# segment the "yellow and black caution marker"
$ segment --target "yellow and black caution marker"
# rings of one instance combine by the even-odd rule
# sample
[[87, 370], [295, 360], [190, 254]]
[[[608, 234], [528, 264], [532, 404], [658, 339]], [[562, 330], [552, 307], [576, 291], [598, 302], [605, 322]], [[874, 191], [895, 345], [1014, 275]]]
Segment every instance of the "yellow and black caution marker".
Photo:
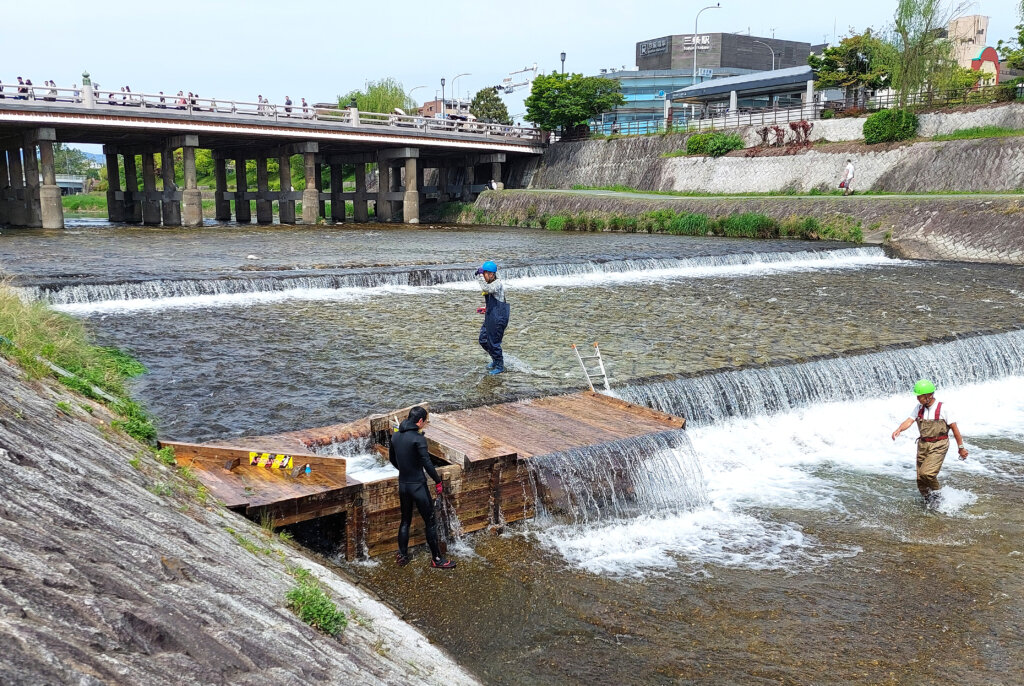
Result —
[[279, 454], [275, 456], [272, 468], [275, 469], [287, 469], [292, 467], [293, 462], [292, 457], [288, 455]]

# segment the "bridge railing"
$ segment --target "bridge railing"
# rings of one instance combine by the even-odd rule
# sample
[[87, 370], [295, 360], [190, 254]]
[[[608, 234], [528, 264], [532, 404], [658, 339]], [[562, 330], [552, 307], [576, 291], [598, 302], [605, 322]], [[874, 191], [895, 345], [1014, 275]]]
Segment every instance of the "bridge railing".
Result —
[[189, 115], [222, 116], [234, 119], [262, 118], [271, 121], [314, 120], [327, 124], [378, 129], [385, 128], [412, 133], [413, 131], [470, 134], [510, 139], [541, 141], [541, 132], [537, 128], [452, 119], [442, 119], [395, 113], [391, 114], [365, 112], [354, 109], [334, 109], [276, 103], [229, 100], [163, 93], [140, 93], [99, 89], [93, 89], [91, 104], [84, 88], [76, 88], [0, 83], [0, 96], [6, 100], [24, 100], [39, 104], [71, 105], [103, 111], [127, 108], [170, 110]]

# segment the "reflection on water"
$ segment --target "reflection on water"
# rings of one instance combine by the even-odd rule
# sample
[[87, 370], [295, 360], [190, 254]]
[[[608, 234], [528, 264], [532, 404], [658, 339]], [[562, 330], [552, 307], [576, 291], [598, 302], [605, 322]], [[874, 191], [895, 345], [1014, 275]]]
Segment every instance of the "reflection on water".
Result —
[[[625, 456], [599, 450], [545, 458], [537, 477], [557, 480], [567, 497], [499, 536], [479, 532], [453, 548], [460, 567], [452, 575], [429, 570], [422, 550], [408, 568], [387, 561], [342, 565], [489, 683], [1009, 683], [1024, 667], [1024, 568], [1024, 406], [1016, 347], [1021, 337], [1024, 273], [1013, 267], [898, 262], [871, 248], [843, 266], [839, 254], [799, 256], [800, 251], [847, 250], [848, 246], [631, 235], [565, 234], [513, 229], [419, 229], [380, 227], [208, 227], [200, 230], [118, 229], [82, 224], [69, 232], [7, 231], [0, 237], [0, 263], [25, 287], [44, 285], [77, 293], [155, 288], [154, 278], [237, 298], [237, 302], [177, 302], [182, 306], [96, 307], [91, 296], [71, 300], [102, 342], [128, 347], [151, 369], [135, 389], [157, 416], [163, 436], [200, 440], [328, 424], [429, 399], [436, 407], [477, 404], [584, 387], [569, 344], [598, 340], [619, 394], [693, 416], [686, 442], [652, 446]], [[913, 439], [888, 437], [914, 401], [903, 385], [924, 371], [937, 376], [941, 399], [952, 404], [972, 455], [966, 463], [950, 458], [943, 469], [944, 499], [938, 510], [925, 510], [915, 496]], [[460, 276], [487, 257], [523, 270], [508, 285], [513, 318], [505, 342], [512, 372], [489, 378], [477, 340], [479, 295]], [[308, 297], [254, 299], [255, 287], [225, 294], [201, 280], [263, 278], [277, 292], [282, 279], [352, 279], [356, 272], [379, 282], [306, 288]], [[358, 444], [346, 445], [353, 468], [368, 479], [390, 469]], [[950, 344], [921, 344], [986, 331], [1012, 331]], [[790, 370], [735, 371], [738, 366], [796, 362]], [[802, 365], [808, 358], [880, 351], [875, 355]], [[419, 281], [393, 282], [395, 274], [414, 274]], [[664, 383], [631, 381], [660, 376]]]

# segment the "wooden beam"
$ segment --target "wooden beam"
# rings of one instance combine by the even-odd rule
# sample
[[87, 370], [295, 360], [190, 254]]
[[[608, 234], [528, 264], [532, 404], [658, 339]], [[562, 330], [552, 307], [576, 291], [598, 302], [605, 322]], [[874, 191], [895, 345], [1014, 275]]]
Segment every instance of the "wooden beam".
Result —
[[272, 458], [280, 455], [291, 456], [294, 465], [309, 464], [312, 470], [329, 472], [332, 477], [339, 478], [344, 482], [346, 475], [346, 463], [345, 458], [314, 455], [305, 453], [273, 451], [262, 451], [231, 447], [168, 441], [162, 441], [158, 444], [162, 447], [172, 447], [175, 452], [175, 457], [179, 464], [184, 465], [196, 462], [223, 467], [226, 461], [238, 458], [241, 463], [249, 465], [250, 453], [269, 454]]

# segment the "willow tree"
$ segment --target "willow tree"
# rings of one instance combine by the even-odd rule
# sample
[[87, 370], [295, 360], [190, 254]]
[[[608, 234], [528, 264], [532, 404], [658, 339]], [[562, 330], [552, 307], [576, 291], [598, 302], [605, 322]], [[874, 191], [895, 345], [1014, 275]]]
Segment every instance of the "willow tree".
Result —
[[952, 44], [944, 31], [951, 17], [960, 15], [966, 4], [949, 5], [941, 0], [898, 0], [893, 26], [891, 41], [895, 49], [890, 71], [893, 89], [897, 92], [899, 108], [907, 107], [912, 96], [933, 83], [938, 75], [951, 69], [954, 64]]
[[366, 82], [364, 88], [351, 91], [343, 96], [338, 96], [338, 108], [348, 107], [352, 100], [355, 100], [357, 108], [361, 111], [380, 113], [391, 113], [396, 107], [409, 112], [417, 108], [417, 103], [407, 95], [401, 82], [391, 77], [386, 77], [376, 81], [371, 80]]

